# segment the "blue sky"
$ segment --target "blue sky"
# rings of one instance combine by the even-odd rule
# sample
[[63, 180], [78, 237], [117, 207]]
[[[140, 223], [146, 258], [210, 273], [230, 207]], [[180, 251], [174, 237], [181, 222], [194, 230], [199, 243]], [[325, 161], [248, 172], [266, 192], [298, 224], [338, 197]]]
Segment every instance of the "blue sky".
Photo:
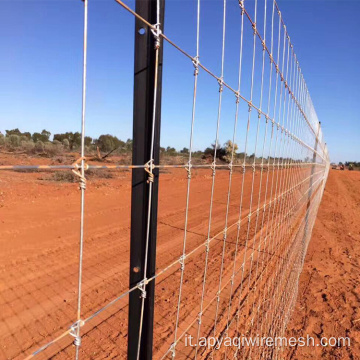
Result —
[[[53, 133], [80, 130], [81, 98], [83, 3], [79, 0], [0, 0], [0, 130], [18, 127], [24, 131], [40, 131], [45, 128]], [[360, 97], [359, 41], [360, 25], [358, 20], [360, 1], [300, 1], [280, 0], [279, 4], [308, 86], [333, 161], [360, 160], [360, 117], [356, 107]], [[95, 137], [103, 133], [114, 134], [124, 140], [132, 135], [133, 50], [133, 17], [112, 0], [89, 0], [89, 43], [88, 64], [87, 135]], [[164, 46], [164, 72], [162, 118], [162, 146], [187, 147], [190, 128], [193, 80], [193, 65], [169, 45]], [[201, 4], [200, 61], [220, 76], [222, 23], [222, 1], [203, 0]], [[203, 149], [215, 139], [218, 93], [217, 82], [200, 72], [195, 131], [195, 149]], [[192, 1], [167, 0], [166, 7], [165, 33], [192, 55], [195, 53], [196, 3]], [[224, 78], [232, 87], [237, 88], [237, 79], [240, 27], [238, 1], [228, 0]], [[220, 137], [220, 143], [231, 138], [235, 108], [233, 94], [224, 90]], [[249, 99], [250, 80], [251, 27], [245, 22], [244, 59], [242, 93]], [[245, 121], [240, 120], [238, 131], [240, 151]], [[245, 0], [245, 4], [253, 15], [254, 0]], [[251, 134], [255, 136], [256, 115], [252, 115]], [[255, 76], [255, 89], [259, 87], [260, 79], [258, 70]], [[260, 69], [262, 57], [256, 56], [256, 67]], [[259, 101], [259, 92], [255, 90], [254, 100]], [[242, 103], [240, 111], [245, 115], [246, 106]], [[259, 10], [259, 25], [264, 14]], [[129, 6], [134, 7], [134, 1], [128, 1]], [[259, 0], [259, 5], [263, 8], [263, 1]]]

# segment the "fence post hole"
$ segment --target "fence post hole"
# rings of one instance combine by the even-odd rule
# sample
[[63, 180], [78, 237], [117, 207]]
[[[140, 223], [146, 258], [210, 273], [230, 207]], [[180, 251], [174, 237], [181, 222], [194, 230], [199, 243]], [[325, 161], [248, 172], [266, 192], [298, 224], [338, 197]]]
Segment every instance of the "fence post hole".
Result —
[[[133, 142], [132, 165], [145, 165], [151, 158], [152, 129], [154, 101], [155, 59], [156, 55], [154, 34], [143, 22], [136, 18], [135, 23], [134, 91], [133, 128]], [[144, 279], [144, 267], [145, 257], [147, 261], [147, 271], [146, 278], [152, 277], [155, 273], [158, 194], [158, 185], [159, 169], [153, 169], [154, 178], [151, 199], [149, 203], [149, 192], [148, 175], [143, 168], [132, 169], [131, 222], [130, 269], [130, 288], [135, 286]], [[129, 294], [128, 334], [128, 360], [143, 359], [152, 359], [155, 280], [146, 285], [146, 297], [144, 303], [143, 323], [140, 332], [140, 323], [142, 303], [141, 292], [138, 288]], [[153, 160], [155, 164], [159, 164], [162, 74], [162, 40], [160, 36], [160, 47], [158, 51], [158, 73], [155, 112]], [[157, 9], [160, 9], [160, 29], [163, 30], [164, 16], [164, 0], [159, 0], [159, 8], [156, 0], [136, 0], [136, 13], [154, 25], [157, 23]], [[150, 226], [148, 251], [146, 254], [146, 240], [148, 207], [150, 203]], [[138, 357], [138, 347], [139, 337], [141, 335], [140, 352]]]

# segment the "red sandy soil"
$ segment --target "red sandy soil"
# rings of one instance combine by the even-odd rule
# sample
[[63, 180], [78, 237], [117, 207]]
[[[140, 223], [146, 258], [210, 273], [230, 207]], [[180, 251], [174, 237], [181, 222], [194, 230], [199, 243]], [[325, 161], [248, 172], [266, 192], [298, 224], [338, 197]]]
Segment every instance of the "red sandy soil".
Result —
[[347, 171], [331, 170], [328, 179], [304, 265], [304, 269], [301, 275], [299, 293], [292, 320], [288, 326], [288, 336], [304, 336], [308, 334], [316, 339], [323, 337], [350, 337], [351, 345], [347, 347], [296, 347], [288, 350], [286, 359], [360, 359], [360, 262], [359, 258], [360, 248], [360, 171]]
[[[255, 332], [254, 323], [264, 323], [265, 329], [272, 324], [260, 315], [267, 310], [269, 300], [286, 308], [289, 301], [281, 296], [288, 279], [294, 279], [291, 264], [299, 262], [300, 246], [305, 230], [303, 219], [306, 209], [320, 198], [321, 168], [316, 169], [313, 179], [315, 186], [311, 196], [305, 193], [309, 186], [310, 169], [293, 167], [288, 170], [268, 171], [247, 171], [244, 180], [241, 171], [233, 171], [226, 242], [223, 237], [229, 181], [229, 170], [217, 170], [212, 215], [208, 269], [200, 336], [223, 334], [228, 325], [229, 335], [238, 331], [245, 333]], [[54, 181], [51, 173], [45, 172], [30, 173], [2, 171], [0, 175], [0, 215], [1, 223], [0, 246], [0, 359], [21, 359], [64, 332], [76, 321], [79, 244], [80, 197], [76, 184]], [[89, 177], [86, 193], [82, 307], [82, 320], [88, 317], [128, 290], [130, 222], [131, 171], [114, 171], [111, 176]], [[177, 336], [185, 332], [195, 336], [199, 325], [197, 319], [202, 291], [205, 250], [204, 243], [207, 238], [212, 177], [210, 169], [194, 169], [192, 173], [186, 253], [195, 252], [186, 259]], [[159, 198], [157, 261], [158, 271], [177, 261], [182, 256], [187, 180], [184, 168], [161, 172]], [[126, 357], [128, 300], [126, 296], [86, 323], [82, 330], [81, 359], [121, 359]], [[181, 270], [178, 262], [156, 279], [154, 342], [155, 359], [161, 358], [173, 343]], [[67, 335], [34, 358], [71, 359], [74, 355], [73, 338]], [[49, 159], [16, 158], [3, 155], [1, 163], [50, 163]], [[184, 347], [183, 339], [177, 344], [177, 359], [194, 358], [194, 351]], [[240, 228], [237, 236], [240, 199], [243, 185], [244, 191]], [[269, 200], [272, 187], [272, 199], [279, 198], [276, 202], [262, 210]], [[234, 261], [236, 260], [234, 283], [230, 284]], [[241, 315], [237, 320], [235, 316], [239, 303], [241, 307]], [[352, 175], [340, 174], [349, 182]], [[221, 288], [218, 307], [216, 293]], [[247, 226], [250, 209], [252, 222]], [[237, 237], [239, 250], [235, 256]], [[356, 253], [355, 249], [349, 248], [349, 253]], [[350, 185], [347, 191], [356, 191]], [[265, 198], [266, 183], [269, 191]], [[204, 351], [201, 357], [210, 355]], [[295, 183], [299, 185], [290, 192]], [[255, 211], [259, 204], [261, 212]], [[343, 200], [349, 207], [351, 202]]]

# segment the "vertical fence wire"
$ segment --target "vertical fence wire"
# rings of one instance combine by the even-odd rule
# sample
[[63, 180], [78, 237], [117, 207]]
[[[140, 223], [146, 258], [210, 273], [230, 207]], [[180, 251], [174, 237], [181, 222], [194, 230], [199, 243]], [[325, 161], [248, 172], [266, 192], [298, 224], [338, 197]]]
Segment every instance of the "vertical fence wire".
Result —
[[[210, 249], [210, 240], [212, 215], [214, 194], [215, 185], [216, 167], [216, 159], [218, 147], [219, 139], [219, 134], [221, 114], [221, 110], [223, 91], [224, 62], [225, 56], [225, 41], [226, 19], [226, 1], [228, 0], [223, 0], [223, 15], [222, 38], [221, 67], [221, 74], [218, 80], [219, 89], [218, 108], [217, 118], [216, 133], [214, 150], [214, 154], [212, 166], [212, 179], [210, 201], [209, 215], [207, 237], [205, 251], [205, 262], [202, 285], [202, 290], [200, 304], [200, 310], [198, 322], [197, 339], [197, 343], [200, 335], [203, 312], [203, 306], [206, 288], [207, 271], [208, 265], [208, 261]], [[198, 351], [198, 347], [196, 347], [195, 354], [195, 359], [197, 359]]]
[[85, 202], [85, 191], [86, 187], [85, 170], [85, 163], [84, 159], [85, 153], [85, 126], [86, 104], [86, 86], [87, 64], [87, 43], [88, 21], [88, 0], [84, 0], [84, 21], [83, 68], [82, 100], [81, 134], [81, 164], [80, 183], [81, 197], [80, 220], [80, 233], [79, 256], [78, 286], [77, 318], [77, 321], [75, 331], [75, 359], [79, 360], [79, 350], [81, 343], [81, 336], [80, 332], [81, 324], [81, 310], [82, 288], [83, 257], [84, 233]]
[[195, 118], [196, 103], [197, 87], [199, 71], [199, 54], [200, 32], [200, 0], [197, 0], [197, 13], [196, 20], [197, 18], [196, 33], [196, 52], [195, 61], [193, 61], [194, 69], [194, 83], [193, 96], [192, 111], [191, 124], [190, 137], [189, 154], [187, 172], [187, 187], [186, 198], [185, 219], [184, 230], [183, 247], [181, 259], [181, 270], [179, 290], [178, 301], [177, 306], [176, 321], [174, 335], [174, 341], [172, 347], [172, 354], [174, 358], [176, 353], [177, 336], [179, 321], [181, 303], [181, 299], [183, 282], [185, 267], [186, 249], [186, 245], [188, 226], [189, 207], [190, 197], [191, 171], [192, 163], [193, 141]]
[[[240, 4], [241, 10], [241, 19], [240, 42], [240, 53], [239, 57], [238, 78], [238, 84], [236, 100], [236, 109], [235, 116], [234, 131], [233, 146], [235, 145], [236, 133], [237, 126], [239, 118], [239, 106], [240, 100], [238, 94], [240, 94], [241, 86], [242, 65], [243, 53], [243, 48], [244, 26], [244, 20], [243, 3]], [[233, 265], [232, 267], [231, 284], [230, 293], [228, 305], [227, 315], [226, 330], [227, 335], [229, 331], [231, 311], [233, 301], [234, 281], [236, 269], [238, 251], [239, 247], [239, 238], [238, 233], [236, 237]], [[240, 228], [241, 214], [241, 206], [240, 204], [239, 213], [239, 217], [237, 223], [237, 228], [239, 233]], [[232, 150], [232, 158], [231, 162], [233, 162], [234, 148]]]

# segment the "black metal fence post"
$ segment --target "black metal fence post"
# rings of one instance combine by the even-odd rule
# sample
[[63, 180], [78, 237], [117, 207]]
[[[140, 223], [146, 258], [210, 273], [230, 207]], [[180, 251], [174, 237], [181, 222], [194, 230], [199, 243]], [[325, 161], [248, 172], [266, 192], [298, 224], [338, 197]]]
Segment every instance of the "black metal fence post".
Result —
[[[133, 145], [132, 164], [137, 165], [145, 164], [150, 160], [154, 95], [155, 65], [155, 38], [150, 29], [136, 18], [135, 25], [134, 91], [133, 134]], [[158, 191], [158, 183], [159, 169], [153, 169], [154, 179], [152, 193], [150, 231], [148, 254], [145, 253], [149, 190], [148, 177], [144, 169], [132, 169], [132, 178], [131, 221], [130, 268], [130, 287], [136, 286], [143, 278], [145, 257], [147, 257], [147, 279], [155, 274]], [[139, 358], [148, 360], [152, 359], [155, 281], [151, 281], [146, 287], [146, 296], [144, 306], [143, 324], [141, 333], [140, 354]], [[142, 302], [140, 290], [135, 290], [129, 296], [128, 337], [128, 359], [133, 360], [137, 359], [140, 323], [141, 306]], [[156, 101], [155, 132], [153, 158], [155, 164], [159, 164], [160, 139], [162, 60], [162, 53], [163, 43], [160, 37], [158, 77]], [[135, 12], [155, 26], [157, 22], [157, 0], [136, 0]], [[160, 28], [163, 29], [164, 19], [164, 6], [165, 0], [160, 0]]]

